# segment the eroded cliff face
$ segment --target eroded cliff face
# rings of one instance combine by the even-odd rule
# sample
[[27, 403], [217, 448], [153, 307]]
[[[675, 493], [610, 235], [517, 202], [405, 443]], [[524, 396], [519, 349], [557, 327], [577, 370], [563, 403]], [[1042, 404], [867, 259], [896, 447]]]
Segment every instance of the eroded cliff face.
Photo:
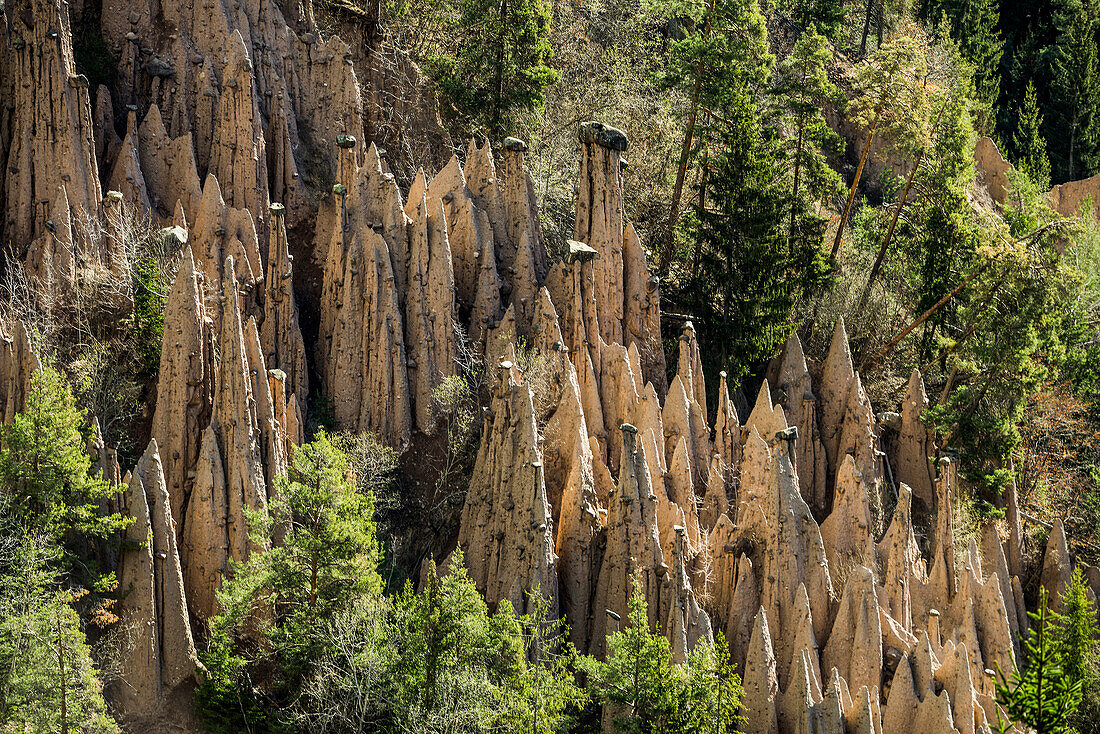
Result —
[[[843, 322], [838, 323], [826, 361], [812, 372], [795, 335], [747, 415], [738, 415], [721, 374], [711, 415], [696, 330], [683, 324], [670, 383], [661, 342], [660, 290], [633, 225], [624, 221], [620, 164], [629, 144], [625, 133], [591, 121], [580, 126], [576, 229], [564, 261], [549, 262], [521, 140], [470, 146], [433, 176], [422, 171], [404, 192], [363, 128], [361, 83], [351, 47], [318, 31], [309, 2], [104, 3], [102, 33], [121, 62], [118, 88], [92, 95], [73, 67], [69, 6], [60, 0], [9, 0], [2, 14], [9, 30], [0, 47], [1, 236], [12, 242], [37, 288], [61, 296], [96, 263], [99, 271], [125, 277], [125, 253], [82, 240], [73, 217], [109, 218], [122, 203], [188, 234], [169, 296], [150, 442], [124, 493], [134, 544], [119, 559], [119, 579], [129, 589], [120, 616], [140, 633], [116, 699], [131, 730], [194, 680], [194, 643], [218, 609], [217, 592], [232, 566], [257, 550], [244, 510], [263, 512], [295, 445], [304, 440], [308, 400], [324, 394], [341, 428], [374, 432], [400, 452], [435, 425], [437, 387], [482, 361], [492, 396], [456, 539], [474, 581], [492, 606], [504, 600], [523, 610], [536, 587], [570, 623], [571, 640], [581, 651], [603, 655], [606, 634], [624, 622], [636, 583], [679, 662], [721, 629], [744, 676], [747, 732], [986, 732], [997, 716], [988, 668], [1010, 669], [1019, 652], [1014, 636], [1025, 629], [1018, 514], [1010, 497], [1008, 542], [990, 524], [963, 557], [956, 557], [951, 510], [956, 475], [919, 419], [928, 399], [917, 371], [887, 438], [854, 367]], [[4, 324], [0, 352], [0, 406], [7, 420], [21, 408], [37, 361], [23, 324]], [[1060, 590], [1071, 567], [1064, 536], [1057, 528], [1046, 553], [1042, 583]], [[299, 267], [317, 272], [316, 339], [303, 338], [304, 302], [294, 283]], [[121, 481], [108, 446], [93, 445], [105, 473]], [[521, 370], [514, 355], [533, 349], [540, 372]]]

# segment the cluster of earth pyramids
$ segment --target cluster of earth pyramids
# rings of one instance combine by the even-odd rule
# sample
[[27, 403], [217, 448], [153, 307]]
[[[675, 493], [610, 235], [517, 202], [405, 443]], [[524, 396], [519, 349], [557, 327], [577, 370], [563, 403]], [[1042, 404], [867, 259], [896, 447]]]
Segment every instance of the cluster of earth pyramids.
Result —
[[[811, 374], [797, 336], [791, 338], [745, 420], [734, 409], [723, 376], [711, 416], [694, 328], [684, 324], [674, 379], [667, 385], [657, 284], [633, 227], [623, 223], [621, 172], [627, 137], [598, 123], [583, 123], [574, 241], [562, 262], [548, 262], [522, 141], [508, 138], [497, 153], [476, 143], [431, 179], [421, 172], [404, 196], [375, 146], [360, 143], [362, 96], [353, 52], [338, 37], [320, 38], [308, 0], [103, 1], [101, 32], [120, 65], [121, 101], [75, 72], [69, 5], [63, 0], [9, 0], [0, 13], [0, 196], [2, 231], [49, 303], [61, 302], [85, 278], [115, 278], [123, 308], [132, 307], [122, 210], [137, 209], [183, 245], [167, 308], [152, 438], [138, 465], [124, 475], [100, 437], [90, 447], [135, 523], [126, 534], [140, 546], [116, 559], [123, 598], [117, 611], [136, 639], [112, 695], [129, 724], [148, 720], [201, 673], [194, 641], [218, 607], [216, 592], [230, 565], [254, 552], [244, 509], [263, 510], [302, 433], [311, 360], [342, 428], [375, 432], [399, 451], [433, 425], [432, 391], [474, 354], [484, 357], [493, 393], [457, 539], [470, 573], [491, 606], [505, 599], [524, 611], [536, 586], [569, 621], [571, 641], [584, 653], [605, 654], [605, 635], [625, 619], [635, 579], [680, 663], [696, 644], [723, 630], [743, 678], [748, 732], [986, 732], [997, 719], [990, 669], [1012, 670], [1027, 623], [1020, 582], [1022, 529], [1010, 494], [1006, 543], [990, 523], [958, 559], [950, 514], [956, 475], [919, 419], [927, 403], [921, 374], [914, 371], [900, 412], [876, 416], [853, 366], [842, 321], [825, 362]], [[29, 377], [39, 366], [25, 325], [13, 323], [0, 345], [0, 407], [6, 420], [22, 407]], [[287, 231], [312, 231], [312, 264], [322, 272], [317, 343], [303, 343]], [[1072, 567], [1060, 524], [1049, 540], [1042, 581], [1057, 595]], [[539, 368], [538, 401], [516, 354], [517, 342], [534, 351]]]

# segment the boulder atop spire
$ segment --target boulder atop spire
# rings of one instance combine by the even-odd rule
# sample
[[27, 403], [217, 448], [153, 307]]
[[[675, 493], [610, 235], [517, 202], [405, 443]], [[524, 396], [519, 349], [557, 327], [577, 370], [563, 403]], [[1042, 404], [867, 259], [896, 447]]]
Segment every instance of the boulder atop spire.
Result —
[[623, 247], [623, 206], [620, 170], [621, 153], [626, 149], [626, 136], [619, 131], [594, 122], [587, 122], [580, 125], [579, 138], [582, 144], [574, 234], [574, 240], [582, 242], [600, 253], [594, 264], [595, 301], [600, 334], [607, 343], [623, 343], [624, 290]]
[[293, 269], [293, 258], [290, 253], [286, 230], [285, 211], [281, 204], [272, 204], [270, 208], [272, 221], [272, 235], [269, 242], [265, 283], [265, 298], [262, 336], [265, 364], [270, 369], [280, 369], [286, 374], [289, 391], [303, 401], [308, 397], [308, 379], [305, 348], [299, 324], [297, 303], [294, 296]]

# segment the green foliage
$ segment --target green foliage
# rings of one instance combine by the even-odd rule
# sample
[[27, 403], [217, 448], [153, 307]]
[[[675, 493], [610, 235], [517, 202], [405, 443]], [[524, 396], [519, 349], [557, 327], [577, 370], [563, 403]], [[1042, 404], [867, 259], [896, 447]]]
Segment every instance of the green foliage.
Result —
[[1093, 0], [1065, 0], [1055, 12], [1054, 22], [1059, 31], [1057, 41], [1048, 51], [1051, 61], [1052, 85], [1047, 121], [1050, 128], [1050, 147], [1052, 163], [1059, 180], [1072, 180], [1088, 177], [1100, 165], [1096, 125], [1100, 111], [1100, 70], [1097, 45], [1100, 8]]
[[471, 128], [486, 130], [495, 140], [514, 123], [517, 113], [542, 107], [547, 89], [559, 76], [548, 64], [552, 50], [548, 40], [550, 28], [550, 12], [545, 0], [461, 0], [449, 29], [453, 44], [426, 59], [426, 69], [461, 121]]
[[117, 491], [97, 472], [93, 472], [91, 460], [86, 451], [89, 434], [86, 412], [76, 407], [71, 389], [61, 374], [47, 366], [32, 375], [24, 409], [9, 423], [0, 428], [0, 481], [11, 496], [13, 511], [28, 533], [43, 534], [59, 545], [69, 545], [84, 537], [105, 538], [127, 526], [130, 521], [117, 514], [102, 514], [100, 508]]
[[949, 0], [937, 4], [939, 12], [946, 16], [950, 24], [951, 36], [958, 44], [961, 55], [973, 69], [976, 97], [980, 111], [977, 122], [979, 130], [986, 134], [991, 133], [996, 114], [995, 108], [1000, 96], [1001, 77], [1000, 66], [1004, 48], [1004, 41], [999, 25], [1001, 11], [999, 0]]
[[1055, 642], [1061, 652], [1063, 673], [1069, 679], [1081, 683], [1081, 704], [1075, 713], [1070, 716], [1070, 722], [1077, 731], [1087, 731], [1100, 711], [1100, 654], [1097, 647], [1100, 628], [1097, 623], [1095, 603], [1090, 599], [1090, 590], [1080, 567], [1074, 567], [1069, 584], [1061, 595], [1061, 613], [1051, 614], [1057, 626], [1053, 631]]
[[[228, 731], [239, 724], [237, 699], [254, 701], [251, 686], [245, 685], [256, 662], [268, 657], [276, 663], [278, 673], [269, 684], [268, 694], [278, 696], [296, 688], [324, 650], [324, 626], [352, 600], [380, 593], [381, 582], [377, 572], [379, 553], [375, 537], [372, 498], [349, 484], [347, 459], [321, 431], [314, 441], [295, 448], [287, 477], [278, 478], [268, 512], [248, 514], [255, 549], [246, 563], [236, 565], [218, 596], [224, 612], [210, 621], [210, 644], [203, 658], [210, 672], [197, 697], [210, 727]], [[269, 644], [254, 644], [260, 630]], [[267, 548], [271, 537], [280, 541]]]
[[274, 609], [275, 622], [266, 632], [282, 659], [282, 668], [292, 677], [304, 672], [317, 653], [315, 629], [339, 610], [348, 598], [379, 593], [381, 586], [377, 571], [379, 556], [373, 520], [373, 498], [349, 484], [347, 458], [333, 446], [323, 431], [313, 441], [295, 448], [287, 476], [278, 478], [268, 513], [253, 513], [249, 518], [255, 548], [268, 545], [267, 538], [277, 539], [270, 549], [253, 553], [245, 565], [238, 567], [219, 599], [226, 612], [210, 623], [214, 629], [224, 626], [229, 633], [243, 633], [257, 610]]
[[855, 92], [849, 106], [849, 118], [868, 129], [876, 125], [877, 136], [897, 155], [911, 155], [923, 148], [931, 136], [932, 118], [932, 107], [929, 103], [929, 89], [921, 82], [928, 74], [927, 62], [922, 48], [915, 38], [904, 36], [884, 44], [856, 69], [854, 82]]
[[635, 582], [626, 627], [607, 636], [607, 662], [585, 657], [581, 665], [589, 676], [589, 685], [593, 699], [604, 706], [604, 718], [616, 731], [637, 734], [675, 731], [680, 734], [711, 732], [735, 732], [741, 720], [738, 714], [742, 692], [739, 677], [734, 673], [727, 646], [721, 636], [713, 643], [700, 643], [692, 652], [688, 666], [679, 666], [673, 662], [671, 648], [667, 638], [658, 631], [650, 631], [646, 601]]
[[1050, 181], [1050, 164], [1047, 154], [1046, 140], [1042, 137], [1043, 118], [1039, 109], [1034, 82], [1029, 79], [1018, 115], [1018, 125], [1013, 134], [1012, 142], [1016, 155], [1017, 166], [1023, 173], [1044, 188]]
[[797, 40], [790, 54], [781, 64], [773, 82], [771, 106], [778, 121], [793, 132], [780, 142], [780, 148], [789, 168], [792, 208], [789, 236], [793, 239], [802, 239], [813, 248], [820, 242], [823, 226], [818, 217], [811, 217], [808, 213], [812, 206], [838, 194], [842, 187], [841, 176], [828, 165], [824, 154], [843, 150], [843, 142], [827, 123], [823, 110], [828, 105], [843, 109], [843, 97], [828, 77], [827, 66], [832, 59], [832, 53], [824, 36], [817, 34], [815, 26], [810, 25]]
[[[684, 222], [687, 237], [694, 247], [697, 266], [687, 279], [682, 298], [690, 304], [694, 315], [705, 325], [709, 358], [728, 373], [734, 385], [755, 366], [771, 357], [789, 336], [791, 315], [798, 298], [821, 283], [828, 269], [818, 247], [824, 226], [816, 224], [816, 237], [807, 236], [801, 245], [786, 235], [794, 204], [782, 178], [783, 162], [775, 141], [764, 135], [753, 103], [744, 90], [733, 90], [731, 101], [723, 111], [723, 122], [711, 129], [716, 148], [711, 161], [705, 200], [701, 193], [693, 217]], [[802, 233], [814, 228], [814, 222], [796, 218], [795, 230]]]
[[511, 732], [560, 730], [568, 724], [567, 708], [581, 703], [569, 664], [573, 655], [570, 647], [555, 653], [562, 640], [561, 627], [546, 620], [547, 604], [535, 604], [535, 616], [517, 617], [507, 601], [491, 617], [482, 598], [467, 575], [460, 554], [453, 558], [446, 574], [439, 578], [432, 563], [427, 574], [424, 589], [415, 594], [410, 586], [392, 601], [393, 642], [397, 650], [394, 678], [398, 683], [394, 714], [397, 721], [416, 721], [423, 731], [478, 731], [491, 723], [490, 730]]
[[844, 4], [838, 0], [796, 0], [791, 12], [792, 20], [805, 30], [815, 27], [824, 35], [829, 38], [836, 36], [841, 29], [845, 16]]
[[667, 66], [658, 73], [658, 80], [662, 87], [680, 89], [697, 97], [701, 110], [721, 110], [748, 83], [750, 95], [763, 88], [775, 59], [769, 54], [765, 19], [757, 0], [716, 0], [706, 3], [677, 0], [660, 4], [655, 10], [682, 23], [686, 32], [670, 44]]
[[[1007, 680], [1003, 671], [998, 671], [1000, 679], [996, 684], [996, 701], [1007, 713], [1011, 721], [1031, 727], [1039, 734], [1067, 734], [1073, 731], [1071, 720], [1081, 701], [1083, 682], [1069, 674], [1065, 666], [1067, 649], [1059, 642], [1059, 623], [1049, 610], [1047, 592], [1041, 588], [1038, 612], [1029, 612], [1032, 623], [1031, 633], [1023, 642], [1028, 667], [1023, 671], [1015, 670], [1011, 681]], [[998, 725], [1001, 732], [1010, 731], [1011, 724], [1002, 720], [998, 711]]]
[[51, 567], [56, 555], [47, 536], [20, 533], [18, 522], [6, 507], [0, 509], [0, 610], [0, 730], [46, 732], [67, 731], [85, 734], [114, 734], [120, 729], [108, 714], [97, 675], [79, 618], [71, 605], [73, 594], [61, 588]]
[[139, 365], [137, 371], [138, 379], [149, 380], [155, 378], [159, 369], [164, 328], [164, 309], [169, 283], [156, 260], [147, 256], [137, 261], [132, 267], [134, 303], [133, 326], [135, 341], [135, 350]]

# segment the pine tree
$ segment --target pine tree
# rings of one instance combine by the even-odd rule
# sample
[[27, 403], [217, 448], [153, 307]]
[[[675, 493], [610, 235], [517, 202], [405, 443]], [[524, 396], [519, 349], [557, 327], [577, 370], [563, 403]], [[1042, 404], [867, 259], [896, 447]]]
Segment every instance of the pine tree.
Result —
[[1050, 164], [1047, 154], [1046, 142], [1042, 134], [1043, 118], [1039, 109], [1034, 82], [1029, 80], [1018, 115], [1018, 124], [1012, 139], [1017, 167], [1042, 188], [1047, 188], [1050, 180]]
[[105, 538], [127, 526], [132, 521], [117, 514], [102, 514], [99, 507], [118, 491], [108, 483], [98, 471], [93, 472], [92, 461], [86, 450], [89, 437], [86, 411], [77, 408], [71, 388], [61, 374], [47, 366], [32, 375], [24, 410], [0, 429], [3, 445], [0, 449], [0, 482], [12, 496], [13, 510], [20, 518], [29, 532], [47, 534], [56, 544], [69, 546], [81, 536]]
[[[1000, 679], [996, 684], [996, 702], [1005, 709], [1012, 722], [1032, 727], [1038, 734], [1068, 734], [1072, 729], [1070, 720], [1081, 701], [1081, 681], [1065, 674], [1063, 651], [1058, 642], [1057, 623], [1049, 608], [1046, 590], [1040, 589], [1039, 611], [1029, 613], [1032, 623], [1032, 632], [1023, 642], [1028, 667], [1023, 671], [1016, 669], [1011, 681], [1007, 680], [1003, 671], [998, 671]], [[999, 731], [1006, 732], [1011, 729], [1010, 723], [999, 720]]]
[[700, 195], [705, 196], [712, 140], [711, 128], [724, 126], [719, 120], [733, 99], [746, 92], [752, 97], [765, 87], [773, 61], [768, 49], [766, 24], [758, 0], [708, 0], [706, 4], [677, 0], [662, 5], [664, 12], [678, 20], [685, 19], [691, 31], [671, 45], [667, 68], [658, 76], [662, 87], [679, 89], [687, 95], [690, 103], [684, 113], [684, 132], [673, 190], [668, 224], [659, 258], [659, 275], [663, 277], [667, 274], [674, 258], [684, 191], [696, 166], [702, 167]]
[[710, 164], [712, 173], [706, 199], [698, 198], [692, 218], [685, 223], [686, 235], [695, 247], [698, 264], [684, 290], [684, 296], [700, 320], [707, 324], [713, 349], [708, 356], [736, 382], [755, 365], [770, 358], [790, 333], [789, 321], [794, 304], [815, 274], [814, 261], [801, 262], [803, 253], [794, 251], [786, 234], [793, 202], [781, 176], [782, 162], [776, 142], [763, 134], [755, 105], [744, 90], [737, 91], [730, 105], [723, 110], [722, 123], [712, 130], [714, 145]]
[[546, 0], [462, 0], [461, 11], [452, 31], [457, 45], [453, 55], [441, 54], [428, 60], [428, 70], [465, 123], [485, 129], [494, 140], [500, 137], [522, 111], [540, 108], [545, 100], [546, 89], [558, 79], [558, 73], [548, 65], [552, 50], [549, 38], [551, 19]]
[[920, 149], [930, 123], [927, 87], [919, 82], [926, 74], [926, 64], [923, 53], [913, 38], [903, 37], [880, 46], [873, 55], [859, 66], [856, 72], [856, 85], [857, 93], [850, 106], [850, 118], [868, 130], [858, 166], [852, 180], [830, 254], [835, 259], [839, 252], [848, 218], [851, 213], [866, 162], [876, 137], [889, 141], [893, 148], [910, 153]]
[[[71, 605], [73, 593], [62, 589], [52, 565], [56, 554], [50, 546], [52, 540], [46, 535], [22, 535], [12, 517], [0, 518], [0, 613], [0, 731], [71, 732], [85, 734], [116, 734], [120, 728], [108, 714], [97, 674], [79, 617]], [[9, 515], [9, 508], [0, 508], [0, 514]]]
[[1000, 13], [997, 0], [959, 0], [952, 25], [954, 37], [958, 43], [962, 56], [974, 68], [974, 82], [977, 101], [980, 106], [980, 112], [977, 124], [978, 130], [988, 135], [992, 131], [996, 115], [996, 107], [1000, 94], [1000, 65], [1004, 49], [1004, 42], [999, 29]]
[[823, 110], [828, 105], [842, 106], [843, 99], [835, 85], [829, 80], [826, 68], [833, 56], [826, 41], [811, 24], [797, 40], [790, 55], [781, 63], [771, 95], [781, 123], [791, 131], [781, 146], [790, 168], [792, 205], [790, 235], [795, 237], [795, 225], [801, 199], [815, 203], [837, 194], [841, 189], [841, 178], [827, 163], [824, 153], [838, 151], [843, 144], [839, 136], [828, 126]]
[[687, 665], [678, 667], [673, 661], [670, 643], [659, 629], [650, 630], [646, 600], [636, 579], [629, 606], [629, 616], [623, 627], [608, 634], [606, 663], [590, 658], [580, 659], [580, 666], [588, 675], [588, 684], [592, 699], [603, 706], [604, 730], [642, 734], [673, 732], [680, 734], [732, 734], [742, 722], [739, 712], [742, 694], [741, 682], [731, 663], [728, 646], [720, 634], [714, 642], [700, 641], [691, 652]]
[[296, 447], [286, 476], [279, 477], [267, 513], [256, 513], [249, 520], [259, 547], [270, 544], [265, 539], [278, 536], [282, 539], [267, 551], [256, 553], [240, 568], [219, 597], [226, 612], [211, 627], [228, 626], [238, 629], [249, 624], [254, 605], [268, 599], [274, 601], [275, 625], [268, 631], [276, 649], [290, 653], [281, 663], [292, 676], [306, 669], [314, 656], [312, 631], [354, 598], [381, 593], [381, 580], [377, 571], [380, 559], [373, 518], [373, 498], [360, 492], [348, 481], [347, 457], [334, 447], [322, 430], [312, 442]]
[[[347, 460], [322, 430], [313, 442], [296, 446], [287, 475], [278, 478], [268, 511], [246, 512], [255, 549], [245, 563], [234, 564], [232, 577], [224, 581], [217, 597], [223, 612], [209, 621], [209, 644], [201, 658], [210, 672], [195, 695], [209, 727], [214, 732], [237, 731], [277, 719], [282, 712], [257, 696], [249, 678], [259, 661], [276, 671], [266, 692], [273, 697], [291, 696], [325, 654], [328, 624], [353, 604], [380, 596], [382, 584], [377, 570], [381, 555], [376, 541], [372, 497], [361, 493], [350, 483]], [[256, 637], [262, 633], [267, 639], [257, 650]], [[281, 539], [272, 546], [270, 538]]]
[[1094, 0], [1067, 0], [1055, 15], [1054, 22], [1060, 33], [1055, 43], [1048, 52], [1051, 59], [1051, 92], [1049, 112], [1046, 116], [1052, 168], [1056, 181], [1068, 181], [1087, 177], [1097, 170], [1097, 133], [1095, 127], [1100, 120], [1100, 64], [1097, 51], [1098, 11]]
[[510, 603], [504, 601], [492, 620], [495, 636], [502, 649], [512, 650], [513, 665], [500, 676], [497, 687], [502, 705], [491, 728], [495, 731], [537, 734], [548, 734], [568, 730], [571, 722], [570, 708], [581, 709], [585, 699], [584, 692], [577, 685], [572, 668], [576, 655], [572, 646], [565, 641], [568, 633], [564, 620], [549, 618], [550, 602], [537, 588], [528, 592], [532, 614], [516, 617]]
[[646, 601], [636, 582], [630, 601], [628, 620], [623, 621], [624, 627], [611, 633], [607, 639], [607, 661], [603, 663], [590, 658], [586, 662], [593, 699], [604, 706], [604, 720], [612, 725], [614, 731], [641, 734], [668, 731], [677, 711], [681, 680], [680, 672], [673, 662], [670, 643], [659, 631], [650, 631]]

